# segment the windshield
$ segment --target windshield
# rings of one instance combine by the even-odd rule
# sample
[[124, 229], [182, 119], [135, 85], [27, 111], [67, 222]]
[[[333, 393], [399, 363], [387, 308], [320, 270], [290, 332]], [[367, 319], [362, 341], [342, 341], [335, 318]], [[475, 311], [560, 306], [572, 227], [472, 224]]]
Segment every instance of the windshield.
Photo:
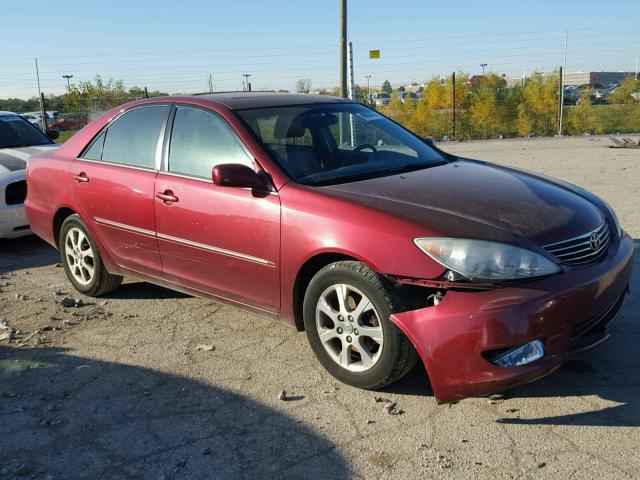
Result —
[[350, 103], [338, 103], [240, 110], [236, 112], [252, 130], [265, 148], [285, 171], [297, 182], [308, 185], [328, 185], [361, 180], [426, 168], [447, 162], [440, 154], [416, 136], [375, 111], [358, 104]]
[[0, 116], [0, 148], [11, 148], [27, 146], [42, 145], [47, 145], [52, 143], [50, 139], [34, 126], [22, 117], [15, 115], [8, 116]]

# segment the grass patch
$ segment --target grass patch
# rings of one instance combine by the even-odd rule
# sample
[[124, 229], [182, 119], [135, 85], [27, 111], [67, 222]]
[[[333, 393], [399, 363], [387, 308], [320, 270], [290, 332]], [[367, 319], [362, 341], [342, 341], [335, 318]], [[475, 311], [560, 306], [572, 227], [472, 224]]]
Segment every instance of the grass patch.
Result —
[[69, 130], [65, 131], [61, 131], [59, 136], [55, 141], [56, 143], [61, 144], [65, 142], [74, 135], [77, 131], [78, 130]]

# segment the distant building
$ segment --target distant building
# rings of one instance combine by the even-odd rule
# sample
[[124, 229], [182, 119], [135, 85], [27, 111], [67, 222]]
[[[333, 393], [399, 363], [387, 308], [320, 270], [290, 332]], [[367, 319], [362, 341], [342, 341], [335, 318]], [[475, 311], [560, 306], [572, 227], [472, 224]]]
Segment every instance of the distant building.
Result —
[[565, 74], [565, 85], [571, 85], [576, 86], [584, 84], [618, 84], [625, 78], [630, 76], [632, 77], [636, 76], [634, 72], [626, 72], [618, 71], [620, 72], [591, 71], [589, 72], [569, 72]]
[[[583, 72], [580, 71], [576, 72], [569, 72], [565, 74], [565, 86], [575, 86], [587, 84], [600, 84], [604, 85], [611, 84], [617, 84], [627, 77], [634, 77], [636, 72], [628, 72], [620, 71], [616, 72], [594, 71]], [[523, 84], [523, 76], [517, 77], [507, 78], [507, 87], [512, 87]], [[543, 76], [552, 75], [558, 75], [558, 72], [551, 74], [542, 74]]]

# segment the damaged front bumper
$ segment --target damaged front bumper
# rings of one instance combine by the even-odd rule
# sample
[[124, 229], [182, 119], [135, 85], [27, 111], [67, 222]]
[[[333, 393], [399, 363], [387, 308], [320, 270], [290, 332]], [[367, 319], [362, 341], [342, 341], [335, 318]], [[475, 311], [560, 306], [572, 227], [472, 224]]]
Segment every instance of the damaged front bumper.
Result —
[[[605, 330], [620, 309], [629, 286], [633, 255], [633, 241], [627, 235], [613, 243], [606, 258], [597, 264], [524, 284], [475, 291], [448, 289], [437, 305], [410, 311], [395, 313], [390, 318], [408, 337], [418, 352], [426, 368], [435, 398], [439, 402], [448, 402], [471, 396], [486, 395], [538, 379], [557, 369], [569, 354], [587, 349], [599, 344], [609, 337]], [[544, 355], [520, 366], [500, 366], [496, 360], [503, 353], [536, 341], [541, 342]], [[441, 288], [452, 287], [442, 283]]]

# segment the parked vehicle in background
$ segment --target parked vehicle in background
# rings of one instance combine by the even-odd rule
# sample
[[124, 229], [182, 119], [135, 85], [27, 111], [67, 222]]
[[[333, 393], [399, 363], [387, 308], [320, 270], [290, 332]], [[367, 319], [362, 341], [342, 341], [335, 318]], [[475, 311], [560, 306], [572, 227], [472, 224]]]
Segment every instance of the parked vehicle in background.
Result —
[[[24, 202], [27, 190], [25, 179], [26, 162], [31, 154], [47, 149], [55, 148], [57, 145], [38, 128], [21, 116], [11, 112], [0, 112], [0, 238], [13, 238], [30, 234], [29, 224], [24, 211]], [[55, 137], [55, 132], [50, 134]]]
[[[41, 120], [42, 116], [41, 112], [25, 112], [25, 113], [18, 114], [27, 120], [34, 125], [41, 129], [42, 125]], [[56, 111], [45, 111], [45, 116], [46, 120], [47, 128], [53, 128], [58, 112]]]
[[52, 123], [52, 127], [62, 131], [71, 130], [78, 130], [86, 125], [88, 121], [87, 118], [82, 116], [69, 114], [64, 114], [58, 116], [56, 120]]
[[31, 157], [27, 172], [28, 192], [26, 210], [34, 232], [60, 250], [61, 261], [71, 284], [83, 294], [100, 296], [118, 287], [124, 274], [289, 321], [304, 331], [318, 360], [335, 378], [359, 388], [378, 389], [406, 375], [421, 357], [437, 401], [453, 401], [467, 396], [487, 394], [539, 378], [557, 369], [569, 354], [596, 346], [609, 337], [607, 330], [628, 293], [634, 246], [633, 240], [623, 231], [613, 210], [596, 196], [577, 187], [531, 173], [447, 154], [380, 114], [356, 102], [324, 95], [244, 93], [146, 99], [111, 110], [83, 129], [54, 152]]
[[418, 102], [420, 97], [418, 93], [416, 92], [409, 92], [406, 91], [402, 92], [398, 92], [398, 98], [399, 98], [401, 102], [405, 103], [408, 101], [413, 103], [417, 103]]
[[602, 84], [584, 84], [578, 85], [575, 89], [575, 103], [576, 105], [580, 104], [581, 99], [585, 91], [593, 105], [605, 103], [605, 96], [604, 92], [605, 88]]
[[389, 93], [385, 92], [377, 92], [373, 94], [372, 95], [372, 100], [376, 106], [382, 106], [387, 105], [391, 102], [391, 97]]

